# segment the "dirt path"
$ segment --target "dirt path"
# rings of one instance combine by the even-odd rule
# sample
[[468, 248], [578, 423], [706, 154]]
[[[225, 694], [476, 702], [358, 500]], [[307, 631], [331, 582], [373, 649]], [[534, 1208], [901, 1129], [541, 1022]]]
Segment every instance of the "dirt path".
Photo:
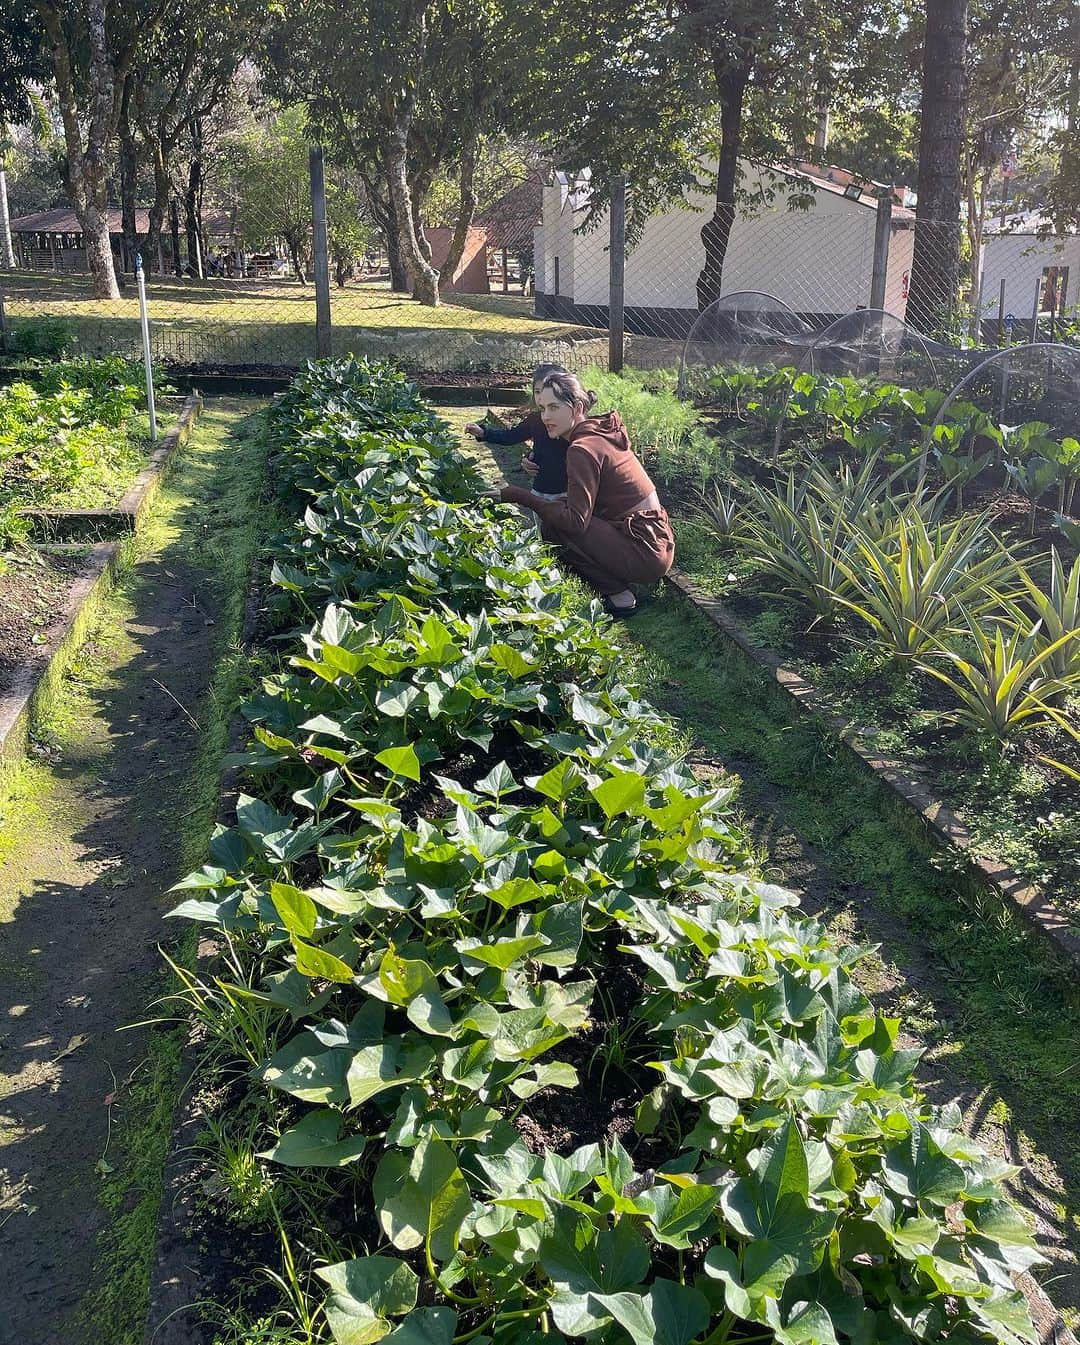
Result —
[[125, 1340], [138, 1303], [111, 1302], [112, 1319], [84, 1325], [79, 1312], [94, 1281], [101, 1232], [138, 1216], [127, 1232], [142, 1238], [154, 1205], [153, 1176], [140, 1187], [136, 1148], [124, 1149], [124, 1126], [136, 1123], [140, 1081], [147, 1073], [148, 1032], [118, 1030], [143, 1018], [160, 988], [163, 894], [188, 859], [189, 838], [204, 830], [223, 708], [208, 697], [215, 666], [236, 633], [255, 524], [253, 502], [262, 475], [251, 439], [228, 437], [251, 407], [221, 402], [210, 405], [161, 496], [132, 568], [107, 603], [95, 634], [80, 655], [48, 728], [48, 747], [25, 771], [0, 827], [0, 1265], [5, 1267], [0, 1319], [1, 1345], [74, 1345]]

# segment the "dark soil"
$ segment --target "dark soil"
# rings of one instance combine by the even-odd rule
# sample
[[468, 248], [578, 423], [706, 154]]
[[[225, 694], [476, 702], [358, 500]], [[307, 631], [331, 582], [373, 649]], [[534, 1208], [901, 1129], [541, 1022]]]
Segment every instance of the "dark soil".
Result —
[[[421, 386], [483, 387], [521, 389], [527, 384], [527, 376], [519, 372], [445, 372], [408, 369], [410, 377]], [[234, 376], [271, 377], [292, 379], [297, 373], [296, 365], [259, 364], [171, 363], [167, 366], [169, 374], [177, 376]]]
[[81, 552], [68, 555], [25, 549], [0, 560], [0, 647], [0, 695], [7, 688], [16, 667], [48, 646], [62, 619], [68, 590], [85, 562]]

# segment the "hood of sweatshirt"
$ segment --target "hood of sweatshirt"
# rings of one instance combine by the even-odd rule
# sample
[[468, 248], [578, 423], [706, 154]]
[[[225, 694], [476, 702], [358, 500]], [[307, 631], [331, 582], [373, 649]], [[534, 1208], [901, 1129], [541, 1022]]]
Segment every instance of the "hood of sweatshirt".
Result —
[[607, 441], [610, 446], [621, 451], [629, 451], [631, 447], [630, 438], [621, 417], [616, 410], [587, 418], [574, 428], [568, 439], [572, 443], [579, 439], [600, 437]]

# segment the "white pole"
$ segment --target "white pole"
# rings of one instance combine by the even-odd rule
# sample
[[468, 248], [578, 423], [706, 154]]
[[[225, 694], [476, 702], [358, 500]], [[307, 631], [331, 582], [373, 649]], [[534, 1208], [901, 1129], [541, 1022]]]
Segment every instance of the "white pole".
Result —
[[145, 280], [141, 253], [136, 253], [135, 266], [139, 296], [143, 351], [147, 390], [147, 399], [150, 423], [150, 437], [152, 443], [156, 442], [157, 435], [149, 325]]

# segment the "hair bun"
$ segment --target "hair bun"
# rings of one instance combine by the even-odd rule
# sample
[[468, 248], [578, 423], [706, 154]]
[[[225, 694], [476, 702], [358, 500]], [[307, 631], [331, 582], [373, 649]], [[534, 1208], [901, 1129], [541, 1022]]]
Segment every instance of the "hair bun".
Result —
[[598, 396], [596, 392], [592, 390], [586, 390], [586, 410], [589, 411], [597, 404]]

